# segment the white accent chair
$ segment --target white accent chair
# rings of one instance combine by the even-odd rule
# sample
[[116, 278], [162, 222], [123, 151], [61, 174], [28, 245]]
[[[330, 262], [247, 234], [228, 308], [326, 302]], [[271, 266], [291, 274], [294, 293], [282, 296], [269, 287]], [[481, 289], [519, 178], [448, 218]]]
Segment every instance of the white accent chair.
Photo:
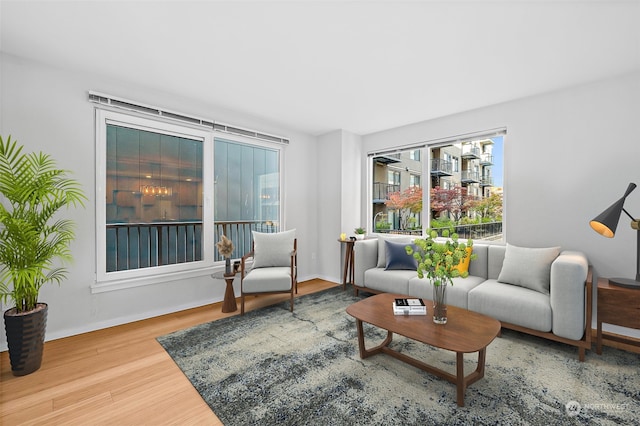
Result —
[[[254, 295], [281, 293], [290, 293], [290, 311], [293, 312], [294, 302], [294, 290], [297, 295], [297, 240], [295, 236], [295, 230], [290, 230], [277, 233], [263, 233], [252, 231], [253, 237], [252, 250], [241, 258], [241, 316], [245, 310], [245, 296]], [[253, 258], [251, 268], [247, 271], [248, 261]]]

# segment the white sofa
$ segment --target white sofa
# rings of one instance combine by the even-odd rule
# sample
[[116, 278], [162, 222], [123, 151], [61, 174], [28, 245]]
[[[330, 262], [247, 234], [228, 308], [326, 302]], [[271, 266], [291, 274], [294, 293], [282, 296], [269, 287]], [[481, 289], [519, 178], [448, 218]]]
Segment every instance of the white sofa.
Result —
[[[455, 278], [447, 290], [447, 304], [471, 310], [500, 320], [503, 327], [562, 342], [578, 347], [580, 361], [584, 361], [585, 350], [591, 348], [591, 272], [585, 255], [577, 251], [565, 251], [546, 249], [531, 249], [506, 245], [474, 243], [473, 250], [478, 258], [470, 262], [468, 278]], [[433, 287], [427, 278], [419, 279], [415, 270], [408, 269], [392, 270], [386, 269], [387, 256], [386, 241], [409, 244], [413, 238], [383, 236], [356, 242], [354, 246], [354, 289], [357, 294], [360, 290], [372, 293], [395, 293], [432, 300]], [[529, 277], [541, 276], [545, 289], [529, 283]], [[504, 261], [509, 249], [509, 261]], [[523, 276], [525, 282], [518, 281]], [[504, 264], [506, 269], [501, 276]]]

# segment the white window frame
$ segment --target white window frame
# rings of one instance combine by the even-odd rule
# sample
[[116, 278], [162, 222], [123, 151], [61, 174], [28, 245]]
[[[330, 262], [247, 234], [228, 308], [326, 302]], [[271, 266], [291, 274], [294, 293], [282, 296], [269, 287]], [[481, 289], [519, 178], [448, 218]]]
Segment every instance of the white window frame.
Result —
[[[366, 221], [368, 229], [374, 229], [374, 224], [372, 223], [373, 207], [372, 201], [373, 173], [373, 158], [380, 155], [400, 154], [402, 152], [417, 149], [421, 150], [421, 158], [427, 158], [422, 162], [422, 175], [429, 179], [431, 172], [431, 159], [430, 150], [439, 146], [444, 147], [454, 143], [469, 140], [477, 140], [483, 138], [488, 138], [503, 135], [503, 144], [507, 139], [507, 126], [504, 127], [482, 131], [430, 140], [415, 144], [399, 146], [392, 146], [367, 153], [367, 195], [365, 203]], [[503, 227], [502, 236], [502, 242], [507, 241], [506, 224], [506, 196], [507, 192], [506, 187], [506, 182], [503, 182], [503, 210], [502, 221]], [[431, 189], [431, 184], [421, 186], [423, 189], [423, 211], [425, 206], [429, 206]], [[430, 226], [430, 215], [426, 215], [426, 220], [422, 220], [422, 235]], [[446, 162], [447, 154], [453, 163], [453, 158], [458, 159], [458, 168], [460, 164], [459, 158], [445, 152], [443, 158]], [[503, 163], [503, 176], [505, 176], [505, 167]], [[503, 159], [504, 157], [504, 144], [503, 146]]]
[[[171, 281], [210, 274], [214, 266], [213, 205], [213, 162], [213, 130], [204, 128], [143, 117], [134, 113], [126, 114], [96, 106], [96, 267], [96, 279], [90, 290], [95, 293]], [[106, 152], [107, 148], [106, 131], [108, 124], [167, 134], [192, 139], [202, 140], [203, 144], [203, 199], [202, 260], [183, 263], [120, 271], [106, 272]]]

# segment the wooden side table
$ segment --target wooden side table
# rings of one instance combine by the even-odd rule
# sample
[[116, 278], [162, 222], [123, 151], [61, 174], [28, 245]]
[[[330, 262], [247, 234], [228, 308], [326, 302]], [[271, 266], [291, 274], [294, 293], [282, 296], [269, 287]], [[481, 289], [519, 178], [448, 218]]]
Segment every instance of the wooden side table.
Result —
[[233, 282], [236, 274], [234, 273], [226, 274], [225, 272], [224, 277], [226, 282], [226, 286], [224, 300], [222, 306], [222, 312], [224, 313], [233, 312], [237, 310], [237, 306], [233, 286]]
[[346, 240], [338, 239], [341, 244], [345, 246], [345, 255], [343, 271], [343, 281], [342, 279], [343, 290], [346, 290], [346, 284], [354, 284], [354, 248], [355, 240], [351, 240], [350, 238], [344, 239]]
[[596, 352], [601, 355], [602, 351], [603, 338], [606, 345], [609, 342], [618, 342], [627, 345], [638, 347], [638, 341], [613, 334], [602, 332], [602, 323], [604, 323], [626, 327], [640, 329], [640, 289], [634, 289], [616, 286], [609, 284], [609, 280], [605, 278], [599, 278], [597, 288], [597, 331]]
[[237, 310], [237, 306], [233, 286], [233, 282], [235, 277], [237, 273], [233, 273], [227, 274], [223, 272], [216, 272], [210, 276], [214, 279], [224, 279], [226, 283], [226, 287], [222, 307], [222, 312], [225, 313], [234, 312]]

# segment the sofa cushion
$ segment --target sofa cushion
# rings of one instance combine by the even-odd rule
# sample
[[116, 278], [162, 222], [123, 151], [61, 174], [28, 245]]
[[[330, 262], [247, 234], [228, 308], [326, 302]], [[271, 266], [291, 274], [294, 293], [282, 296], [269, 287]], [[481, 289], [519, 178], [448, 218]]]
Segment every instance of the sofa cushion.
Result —
[[537, 291], [547, 295], [549, 294], [551, 264], [558, 256], [560, 252], [560, 247], [538, 248], [525, 248], [507, 244], [504, 261], [498, 279], [499, 282], [511, 284]]
[[252, 268], [277, 267], [291, 266], [291, 254], [294, 247], [295, 229], [291, 230], [275, 233], [264, 233], [252, 231], [254, 244], [254, 258]]
[[[385, 270], [417, 270], [418, 263], [412, 255], [407, 255], [406, 249], [407, 243], [403, 243], [387, 240], [385, 241], [386, 261]], [[416, 245], [411, 244], [414, 248], [416, 251]]]
[[386, 270], [383, 268], [372, 268], [364, 272], [364, 287], [381, 292], [391, 293], [408, 294], [408, 283], [411, 278], [417, 276], [416, 271], [402, 270]]
[[[486, 268], [487, 273], [486, 277], [489, 279], [497, 279], [501, 271], [505, 256], [506, 246], [502, 244], [497, 244], [493, 245], [488, 245], [487, 250]], [[471, 270], [473, 266], [473, 262], [470, 268]]]
[[466, 272], [468, 272], [471, 260], [471, 256], [473, 248], [474, 247], [466, 247], [465, 252], [466, 250], [466, 255], [464, 259], [463, 258], [457, 266], [456, 264], [456, 269], [462, 274]]
[[552, 315], [549, 296], [533, 290], [499, 282], [495, 280], [489, 279], [469, 291], [468, 298], [468, 309], [494, 318], [498, 320], [544, 332], [551, 332], [552, 322]]
[[391, 241], [400, 243], [404, 243], [406, 245], [413, 243], [414, 238], [406, 236], [378, 236], [378, 259], [377, 268], [385, 268], [386, 264], [386, 241]]
[[473, 248], [473, 252], [476, 256], [476, 260], [475, 260], [470, 263], [468, 271], [470, 276], [476, 276], [485, 278], [488, 278], [488, 271], [487, 267], [488, 263], [488, 245], [482, 244], [474, 244]]
[[[446, 293], [446, 304], [466, 309], [468, 308], [468, 292], [485, 281], [486, 278], [470, 275], [466, 278], [457, 277], [453, 279], [453, 285], [448, 286]], [[433, 300], [433, 286], [429, 279], [421, 279], [416, 276], [410, 279], [408, 285], [408, 294], [417, 297]], [[428, 307], [428, 310], [432, 309]]]

